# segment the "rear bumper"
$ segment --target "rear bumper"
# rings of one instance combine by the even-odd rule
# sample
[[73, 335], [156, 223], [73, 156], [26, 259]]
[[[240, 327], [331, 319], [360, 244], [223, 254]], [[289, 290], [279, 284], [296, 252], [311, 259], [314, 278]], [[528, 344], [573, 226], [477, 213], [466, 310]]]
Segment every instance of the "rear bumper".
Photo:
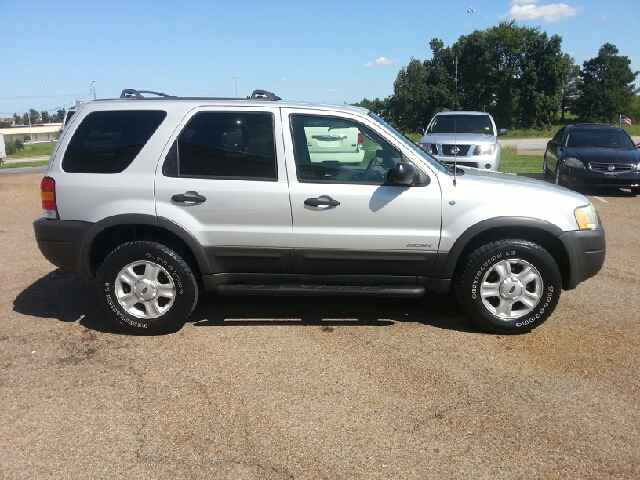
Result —
[[606, 253], [606, 242], [604, 229], [600, 223], [599, 227], [595, 230], [572, 231], [563, 233], [559, 238], [562, 242], [568, 255], [570, 266], [570, 276], [565, 281], [563, 288], [567, 290], [573, 289], [580, 283], [597, 274], [604, 264]]
[[36, 241], [41, 252], [46, 259], [54, 265], [69, 271], [78, 273], [83, 276], [89, 278], [93, 276], [90, 266], [89, 256], [91, 241], [102, 228], [96, 224], [87, 222], [54, 220], [41, 218], [33, 222]]

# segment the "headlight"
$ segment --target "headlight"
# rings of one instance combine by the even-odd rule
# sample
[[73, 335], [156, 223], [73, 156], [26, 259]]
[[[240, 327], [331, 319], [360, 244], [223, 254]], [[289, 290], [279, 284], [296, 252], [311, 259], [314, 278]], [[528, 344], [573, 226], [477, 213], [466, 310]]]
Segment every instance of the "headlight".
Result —
[[437, 155], [438, 151], [437, 152], [437, 147], [435, 144], [423, 143], [419, 143], [418, 145], [427, 153], [434, 155]]
[[640, 171], [640, 164], [639, 162], [636, 166], [636, 170], [639, 171]]
[[575, 168], [584, 169], [585, 167], [584, 163], [578, 159], [573, 157], [568, 157], [563, 161], [564, 165], [570, 167]]
[[476, 155], [484, 155], [491, 154], [495, 153], [496, 149], [496, 145], [494, 144], [483, 144], [481, 145], [477, 145], [475, 146], [473, 154]]
[[596, 210], [594, 206], [590, 203], [589, 205], [576, 208], [574, 212], [575, 218], [580, 230], [584, 230], [588, 229], [595, 230], [598, 226], [598, 218]]

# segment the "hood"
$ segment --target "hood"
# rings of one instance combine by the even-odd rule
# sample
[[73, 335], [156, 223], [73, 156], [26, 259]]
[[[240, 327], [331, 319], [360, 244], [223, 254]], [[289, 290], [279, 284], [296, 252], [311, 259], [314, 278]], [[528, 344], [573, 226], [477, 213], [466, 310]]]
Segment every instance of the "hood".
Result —
[[517, 189], [519, 197], [515, 197], [520, 199], [528, 194], [535, 196], [543, 193], [547, 193], [553, 195], [560, 195], [564, 197], [570, 196], [584, 204], [590, 203], [582, 194], [543, 180], [539, 180], [525, 176], [513, 174], [477, 169], [469, 167], [459, 167], [464, 169], [464, 174], [457, 176], [458, 186], [464, 185], [465, 183], [474, 184], [473, 188], [480, 188], [486, 192], [497, 192], [502, 188], [513, 189]]
[[455, 134], [453, 133], [440, 133], [438, 134], [430, 134], [423, 136], [420, 142], [422, 143], [445, 144], [456, 144], [460, 145], [486, 143], [496, 143], [496, 136], [484, 134], [462, 133]]
[[637, 150], [614, 148], [591, 148], [564, 148], [562, 155], [564, 158], [571, 157], [577, 158], [584, 163], [594, 162], [599, 163], [636, 164], [640, 162], [640, 152]]

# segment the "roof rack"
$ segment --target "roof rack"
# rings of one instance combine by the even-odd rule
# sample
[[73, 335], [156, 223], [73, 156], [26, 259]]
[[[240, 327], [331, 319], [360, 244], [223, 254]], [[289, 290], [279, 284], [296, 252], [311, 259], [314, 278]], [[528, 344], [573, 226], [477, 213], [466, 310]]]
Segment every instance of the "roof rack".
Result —
[[277, 97], [274, 93], [264, 90], [254, 90], [250, 96], [246, 98], [255, 99], [261, 99], [273, 101], [282, 100], [278, 95]]
[[[165, 99], [185, 99], [189, 98], [205, 100], [205, 99], [228, 100], [241, 100], [241, 98], [230, 98], [184, 97], [180, 97], [169, 95], [163, 93], [151, 91], [131, 89], [124, 89], [119, 97], [122, 99], [145, 99], [150, 98], [142, 94], [150, 94]], [[264, 90], [254, 90], [251, 95], [246, 97], [246, 99], [275, 101], [282, 100], [280, 97], [271, 92]]]
[[144, 90], [140, 91], [133, 89], [124, 89], [121, 94], [119, 98], [131, 98], [142, 99], [146, 97], [141, 94], [151, 94], [159, 97], [168, 98], [176, 98], [176, 97], [168, 95], [164, 93], [149, 91]]

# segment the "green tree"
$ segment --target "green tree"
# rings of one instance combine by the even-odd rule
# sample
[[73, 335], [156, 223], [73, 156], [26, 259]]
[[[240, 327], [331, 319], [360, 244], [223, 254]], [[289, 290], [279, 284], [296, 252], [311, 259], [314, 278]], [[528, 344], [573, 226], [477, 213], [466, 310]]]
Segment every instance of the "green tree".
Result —
[[575, 64], [575, 59], [566, 54], [564, 56], [566, 71], [562, 88], [561, 115], [561, 119], [564, 124], [565, 113], [572, 110], [574, 103], [578, 96], [578, 90], [580, 83], [580, 70], [579, 66]]
[[556, 35], [549, 37], [538, 28], [521, 27], [511, 20], [483, 31], [474, 31], [469, 35], [460, 37], [454, 49], [459, 52], [459, 85], [460, 102], [463, 109], [489, 111], [499, 124], [507, 127], [536, 128], [549, 125], [554, 122], [561, 104], [563, 83], [566, 76], [566, 60], [561, 51], [561, 38]]
[[394, 92], [389, 101], [391, 118], [396, 125], [407, 131], [413, 131], [419, 127], [424, 127], [431, 117], [436, 113], [444, 109], [456, 108], [457, 104], [455, 92], [455, 80], [451, 72], [455, 67], [453, 60], [455, 56], [450, 48], [444, 48], [443, 42], [438, 39], [433, 39], [430, 43], [432, 51], [432, 59], [422, 62], [416, 59], [411, 59], [410, 63], [400, 71], [394, 83]]
[[389, 99], [380, 100], [378, 97], [374, 100], [369, 100], [365, 98], [360, 102], [353, 104], [355, 106], [366, 108], [379, 116], [384, 118], [387, 114], [389, 110]]
[[574, 110], [582, 121], [595, 122], [618, 123], [619, 116], [630, 107], [634, 96], [634, 82], [639, 72], [632, 72], [630, 66], [631, 62], [628, 57], [618, 55], [619, 51], [613, 44], [605, 43], [600, 49], [597, 57], [584, 62], [580, 73], [581, 83], [578, 88], [579, 95], [575, 102]]
[[63, 108], [58, 108], [55, 115], [53, 116], [52, 121], [55, 122], [59, 123], [63, 122], [64, 119], [66, 114], [66, 110]]

